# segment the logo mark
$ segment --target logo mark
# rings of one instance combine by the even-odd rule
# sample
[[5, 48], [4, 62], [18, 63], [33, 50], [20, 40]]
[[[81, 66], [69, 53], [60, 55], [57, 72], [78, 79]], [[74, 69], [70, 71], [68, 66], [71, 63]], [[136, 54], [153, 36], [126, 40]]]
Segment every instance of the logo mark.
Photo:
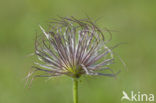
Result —
[[122, 96], [121, 101], [123, 101], [123, 99], [126, 99], [130, 101], [130, 99], [125, 91], [123, 91], [123, 98]]

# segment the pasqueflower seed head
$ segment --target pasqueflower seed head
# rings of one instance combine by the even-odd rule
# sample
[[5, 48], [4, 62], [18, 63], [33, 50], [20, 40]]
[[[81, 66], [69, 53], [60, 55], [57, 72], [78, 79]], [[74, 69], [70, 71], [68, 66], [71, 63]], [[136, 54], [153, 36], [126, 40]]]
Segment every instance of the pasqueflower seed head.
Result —
[[52, 22], [50, 22], [50, 29], [46, 31], [42, 26], [40, 26], [43, 36], [37, 37], [36, 36], [35, 47], [35, 54], [37, 55], [39, 62], [35, 62], [34, 66], [32, 67], [36, 70], [30, 73], [29, 72], [29, 77], [33, 72], [40, 71], [41, 71], [45, 73], [45, 75], [37, 75], [34, 77], [49, 77], [65, 75], [69, 76], [73, 78], [78, 78], [83, 75], [100, 75], [113, 77], [118, 73], [115, 73], [111, 72], [110, 74], [106, 74], [98, 72], [98, 70], [104, 70], [109, 69], [107, 70], [113, 71], [107, 66], [113, 63], [114, 59], [112, 49], [106, 46], [106, 43], [104, 33], [89, 19], [82, 20], [74, 18], [75, 17], [66, 18], [68, 17], [60, 17], [59, 19], [55, 20]]

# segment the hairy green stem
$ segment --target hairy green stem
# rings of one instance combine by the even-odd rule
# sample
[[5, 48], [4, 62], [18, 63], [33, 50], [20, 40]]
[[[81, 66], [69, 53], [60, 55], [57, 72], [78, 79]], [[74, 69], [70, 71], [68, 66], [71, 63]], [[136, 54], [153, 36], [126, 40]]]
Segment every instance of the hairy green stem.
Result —
[[74, 103], [78, 103], [78, 80], [74, 78], [73, 81], [73, 101]]

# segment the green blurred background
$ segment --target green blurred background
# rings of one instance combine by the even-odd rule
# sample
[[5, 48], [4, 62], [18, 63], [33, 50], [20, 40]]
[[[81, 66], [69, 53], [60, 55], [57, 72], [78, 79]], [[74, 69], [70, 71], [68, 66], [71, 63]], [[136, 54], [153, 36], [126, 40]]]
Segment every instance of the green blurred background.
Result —
[[124, 42], [128, 43], [115, 49], [115, 53], [119, 54], [122, 59], [126, 62], [128, 70], [126, 70], [117, 58], [116, 64], [113, 64], [112, 67], [115, 70], [121, 70], [122, 72], [118, 75], [117, 79], [105, 77], [95, 77], [97, 78], [89, 77], [90, 78], [85, 77], [81, 78], [81, 82], [79, 84], [79, 103], [121, 103], [122, 92], [124, 89], [129, 95], [130, 91], [145, 93], [150, 94], [148, 93], [156, 94], [156, 65], [155, 67], [156, 53], [156, 0], [1, 0], [0, 3], [0, 103], [72, 103], [72, 81], [69, 77], [65, 77], [55, 78], [48, 80], [44, 78], [39, 78], [33, 81], [33, 83], [30, 89], [24, 87], [25, 82], [24, 78], [28, 72], [32, 64], [33, 60], [29, 54], [34, 51], [34, 40], [36, 31], [40, 32], [38, 25], [44, 25], [51, 19], [57, 17], [57, 15], [62, 16], [74, 16], [78, 18], [84, 18], [86, 14], [95, 20], [100, 17], [102, 18], [96, 23], [102, 28], [106, 27], [116, 32], [113, 32], [113, 38], [110, 44], [113, 45], [117, 43]]

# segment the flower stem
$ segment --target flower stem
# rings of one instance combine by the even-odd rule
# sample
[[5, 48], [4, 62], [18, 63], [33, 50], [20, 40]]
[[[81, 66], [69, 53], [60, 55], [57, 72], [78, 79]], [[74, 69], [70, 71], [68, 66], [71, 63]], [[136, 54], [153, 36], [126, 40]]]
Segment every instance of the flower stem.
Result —
[[73, 101], [74, 103], [78, 103], [78, 80], [74, 78], [73, 81]]

